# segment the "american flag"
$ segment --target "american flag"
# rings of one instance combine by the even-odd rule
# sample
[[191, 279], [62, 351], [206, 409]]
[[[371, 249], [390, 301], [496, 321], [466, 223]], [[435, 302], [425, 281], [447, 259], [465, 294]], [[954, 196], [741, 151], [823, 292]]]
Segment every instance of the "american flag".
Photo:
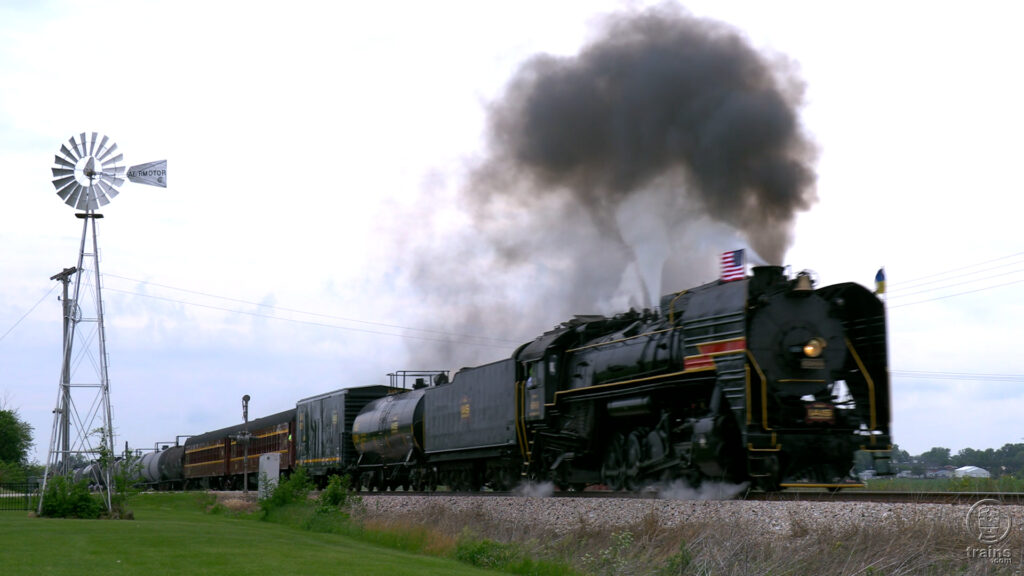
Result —
[[721, 281], [731, 281], [745, 278], [744, 250], [740, 249], [721, 254]]

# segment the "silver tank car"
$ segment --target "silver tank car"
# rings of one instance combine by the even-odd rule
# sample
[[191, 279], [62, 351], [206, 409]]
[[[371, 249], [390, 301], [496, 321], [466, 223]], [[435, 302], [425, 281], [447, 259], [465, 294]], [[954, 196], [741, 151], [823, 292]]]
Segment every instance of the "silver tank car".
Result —
[[148, 485], [157, 488], [175, 488], [180, 487], [184, 480], [182, 462], [184, 451], [184, 446], [172, 446], [160, 451], [147, 453], [140, 459], [140, 473], [143, 481]]

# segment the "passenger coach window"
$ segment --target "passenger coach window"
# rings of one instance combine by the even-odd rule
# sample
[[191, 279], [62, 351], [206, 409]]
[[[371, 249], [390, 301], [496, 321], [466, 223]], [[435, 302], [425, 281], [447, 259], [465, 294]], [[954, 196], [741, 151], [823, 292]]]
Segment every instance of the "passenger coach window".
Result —
[[558, 363], [557, 356], [549, 356], [547, 360], [548, 370], [548, 376], [555, 376], [557, 372], [557, 365]]

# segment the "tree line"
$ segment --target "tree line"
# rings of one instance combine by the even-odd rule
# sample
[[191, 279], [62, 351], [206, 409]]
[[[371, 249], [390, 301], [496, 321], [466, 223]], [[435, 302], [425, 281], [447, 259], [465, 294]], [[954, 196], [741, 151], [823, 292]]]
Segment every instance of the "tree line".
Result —
[[[1024, 479], [1024, 443], [1008, 443], [997, 449], [990, 448], [982, 450], [967, 448], [961, 449], [955, 454], [947, 447], [934, 447], [916, 456], [894, 445], [892, 452], [891, 461], [897, 471], [908, 471], [912, 474], [922, 476], [931, 471], [948, 467], [959, 468], [965, 466], [976, 466], [987, 470], [993, 477], [1010, 476]], [[870, 454], [858, 453], [856, 461], [856, 471], [860, 472], [871, 469], [873, 465]]]

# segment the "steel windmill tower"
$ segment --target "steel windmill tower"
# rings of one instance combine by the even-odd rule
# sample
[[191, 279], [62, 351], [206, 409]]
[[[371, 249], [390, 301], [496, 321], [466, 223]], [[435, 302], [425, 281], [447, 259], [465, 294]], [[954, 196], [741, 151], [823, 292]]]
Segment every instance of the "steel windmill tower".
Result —
[[[123, 155], [107, 136], [83, 132], [78, 137], [72, 136], [54, 157], [53, 184], [60, 199], [76, 210], [75, 216], [84, 222], [76, 267], [68, 268], [50, 278], [63, 283], [63, 341], [61, 373], [43, 487], [44, 495], [47, 481], [51, 474], [68, 475], [74, 464], [106, 459], [108, 465], [114, 457], [114, 437], [107, 365], [107, 357], [96, 223], [103, 215], [95, 212], [116, 196], [126, 177], [133, 182], [166, 187], [166, 160], [126, 168], [122, 165]], [[93, 480], [102, 486], [107, 510], [111, 508], [111, 465], [93, 467]], [[83, 366], [95, 368], [95, 377], [80, 376]], [[73, 290], [69, 296], [69, 286], [73, 282]], [[42, 497], [39, 506], [42, 511]]]

